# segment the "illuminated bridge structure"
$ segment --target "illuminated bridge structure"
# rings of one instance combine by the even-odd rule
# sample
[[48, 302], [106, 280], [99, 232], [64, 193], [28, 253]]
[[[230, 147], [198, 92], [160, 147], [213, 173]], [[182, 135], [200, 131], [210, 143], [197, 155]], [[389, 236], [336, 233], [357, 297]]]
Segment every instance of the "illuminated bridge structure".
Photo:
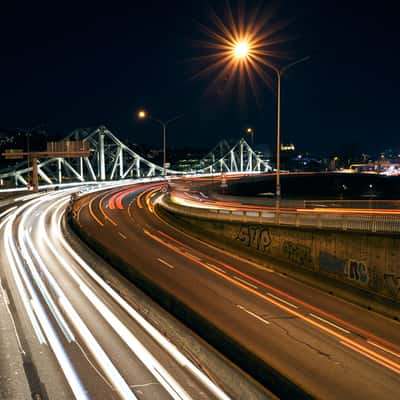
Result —
[[195, 171], [198, 173], [212, 173], [216, 172], [235, 173], [243, 173], [266, 172], [273, 170], [268, 160], [264, 160], [261, 154], [255, 152], [243, 137], [234, 146], [230, 147], [227, 141], [223, 140], [200, 161], [200, 168]]
[[[69, 158], [55, 157], [38, 161], [38, 172], [40, 184], [54, 185], [73, 182], [85, 182], [117, 180], [131, 178], [151, 177], [163, 174], [163, 168], [139, 155], [122, 142], [110, 131], [103, 125], [92, 131], [77, 129], [70, 133], [64, 140], [81, 140], [89, 143], [90, 153], [89, 157]], [[225, 141], [215, 147], [200, 163], [199, 167], [190, 171], [177, 171], [170, 169], [166, 170], [167, 175], [202, 174], [223, 172], [227, 173], [244, 172], [258, 172], [271, 170], [270, 164], [254, 152], [245, 140], [241, 139], [232, 147]], [[0, 174], [0, 179], [14, 181], [16, 186], [29, 184], [32, 168], [25, 161]]]

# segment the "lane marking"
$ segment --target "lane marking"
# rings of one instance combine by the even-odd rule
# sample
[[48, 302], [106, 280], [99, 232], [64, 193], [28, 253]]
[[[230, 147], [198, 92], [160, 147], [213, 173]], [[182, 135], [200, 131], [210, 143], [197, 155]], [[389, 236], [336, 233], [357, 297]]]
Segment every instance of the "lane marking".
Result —
[[257, 286], [250, 283], [243, 279], [242, 279], [239, 277], [235, 275], [233, 277], [237, 280], [255, 289], [256, 290], [258, 290], [258, 287]]
[[329, 321], [325, 320], [325, 319], [318, 316], [312, 313], [309, 313], [309, 315], [321, 321], [326, 323], [327, 324], [332, 326], [348, 334], [352, 333], [351, 332]]
[[396, 357], [400, 358], [400, 354], [399, 354], [388, 349], [368, 339], [367, 342], [372, 345], [380, 349], [385, 352], [390, 354]]
[[236, 305], [236, 307], [240, 309], [250, 315], [267, 325], [268, 325], [270, 324], [271, 323], [260, 316], [252, 312], [244, 307], [240, 305]]
[[164, 260], [160, 258], [156, 259], [161, 263], [167, 266], [168, 268], [172, 269], [176, 268], [175, 267]]
[[122, 237], [122, 238], [126, 240], [127, 238], [127, 236], [120, 232], [117, 233]]
[[[359, 327], [313, 305], [301, 300], [274, 287], [256, 279], [210, 256], [207, 257], [214, 260], [228, 269], [236, 272], [249, 278], [249, 279], [258, 283], [263, 287], [268, 288], [281, 294], [286, 297], [295, 301], [307, 308], [319, 313], [345, 326], [352, 331], [366, 338], [373, 338], [375, 342], [381, 343], [385, 343], [385, 345], [392, 348], [399, 349], [399, 346], [366, 330]], [[275, 272], [274, 270], [259, 265], [251, 261], [230, 253], [216, 246], [202, 240], [196, 237], [194, 237], [183, 231], [178, 229], [173, 225], [159, 216], [156, 212], [155, 214], [156, 218], [162, 223], [166, 225], [174, 231], [186, 237], [195, 242], [197, 242], [208, 248], [220, 253], [258, 269], [270, 272]], [[181, 245], [183, 244], [162, 231], [158, 230], [159, 234]]]
[[[381, 361], [381, 365], [387, 366], [391, 369], [400, 372], [400, 365], [392, 360], [381, 355], [369, 349], [364, 345], [358, 344], [353, 340], [334, 330], [324, 324], [319, 323], [316, 319], [303, 314], [293, 308], [297, 309], [298, 307], [268, 292], [268, 296], [248, 286], [243, 284], [236, 280], [215, 270], [205, 263], [194, 259], [176, 247], [169, 243], [166, 243], [156, 236], [147, 231], [147, 235], [177, 253], [189, 259], [220, 276], [224, 279], [266, 301], [272, 304], [307, 323], [336, 338], [339, 342], [342, 341], [360, 350], [360, 352], [364, 352], [374, 358]], [[290, 308], [281, 303], [289, 304]], [[234, 268], [227, 266], [229, 270]], [[275, 298], [280, 301], [272, 299]]]
[[296, 309], [298, 309], [298, 306], [295, 305], [275, 295], [269, 292], [267, 292], [267, 295], [273, 297], [273, 298], [282, 302]]
[[221, 268], [215, 265], [210, 263], [206, 263], [206, 264], [215, 269], [225, 274], [228, 272], [225, 271]]
[[[210, 256], [207, 257], [220, 263], [230, 270], [231, 270], [244, 275], [250, 279], [258, 283], [262, 286], [271, 290], [273, 290], [299, 303], [305, 307], [325, 316], [343, 325], [344, 325], [352, 331], [366, 338], [372, 338], [377, 342], [384, 343], [389, 347], [399, 348], [398, 346], [376, 335], [350, 323], [313, 305], [292, 296], [284, 292], [283, 291], [254, 278], [249, 275], [245, 274], [238, 270], [225, 264]], [[163, 219], [157, 214], [155, 214], [158, 220], [169, 227], [174, 231], [185, 236], [186, 237], [205, 246], [205, 247], [210, 248], [217, 252], [233, 258], [238, 261], [245, 263], [256, 268], [270, 272], [275, 272], [274, 270], [263, 267], [251, 261], [235, 255], [228, 252], [202, 240], [196, 237], [194, 237], [183, 231], [179, 230], [168, 222]], [[163, 236], [179, 244], [183, 243], [171, 237], [165, 233], [159, 230], [158, 233]]]

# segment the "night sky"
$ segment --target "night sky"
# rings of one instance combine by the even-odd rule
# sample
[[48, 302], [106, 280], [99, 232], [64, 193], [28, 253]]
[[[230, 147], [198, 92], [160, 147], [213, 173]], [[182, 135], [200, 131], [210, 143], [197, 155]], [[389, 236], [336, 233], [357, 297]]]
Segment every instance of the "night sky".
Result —
[[[204, 75], [194, 79], [203, 64], [195, 58], [208, 53], [196, 42], [205, 38], [201, 25], [213, 27], [210, 6], [223, 18], [225, 1], [152, 1], [132, 1], [127, 3], [113, 1], [105, 3], [41, 2], [2, 2], [0, 13], [1, 84], [0, 95], [0, 128], [27, 128], [42, 125], [50, 132], [65, 134], [76, 127], [94, 127], [103, 123], [118, 135], [138, 143], [161, 144], [161, 129], [152, 122], [137, 122], [133, 113], [142, 105], [155, 117], [167, 119], [181, 113], [185, 116], [168, 128], [168, 144], [177, 146], [190, 145], [210, 147], [220, 139], [240, 137], [246, 126], [254, 127], [256, 141], [275, 146], [276, 100], [275, 90], [258, 81], [256, 95], [247, 87], [243, 94], [236, 90], [226, 91], [218, 85], [210, 90], [213, 75]], [[279, 35], [290, 40], [281, 47], [291, 55], [288, 61], [310, 55], [311, 60], [293, 68], [283, 80], [282, 142], [293, 141], [300, 150], [322, 154], [337, 151], [346, 146], [354, 146], [361, 151], [373, 152], [393, 147], [399, 151], [400, 117], [399, 101], [400, 85], [399, 25], [395, 1], [322, 1], [281, 0], [272, 21], [292, 21]], [[251, 12], [256, 4], [269, 5], [269, 1], [257, 2], [246, 1], [245, 9]], [[236, 3], [231, 1], [232, 9], [236, 11]], [[224, 79], [236, 79], [228, 75]]]

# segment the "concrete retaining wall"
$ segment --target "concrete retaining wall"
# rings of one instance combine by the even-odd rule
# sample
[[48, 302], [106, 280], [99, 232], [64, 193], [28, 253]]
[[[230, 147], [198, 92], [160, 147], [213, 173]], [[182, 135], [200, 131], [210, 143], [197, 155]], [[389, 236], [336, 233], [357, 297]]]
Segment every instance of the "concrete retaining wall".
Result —
[[258, 262], [267, 263], [276, 260], [280, 266], [284, 266], [288, 272], [314, 278], [314, 283], [324, 283], [324, 288], [337, 293], [339, 287], [341, 295], [366, 307], [374, 309], [396, 318], [400, 318], [400, 237], [351, 232], [337, 232], [329, 230], [290, 228], [249, 222], [223, 221], [215, 221], [175, 214], [165, 210], [163, 214], [207, 239], [213, 238], [222, 245], [240, 252]]

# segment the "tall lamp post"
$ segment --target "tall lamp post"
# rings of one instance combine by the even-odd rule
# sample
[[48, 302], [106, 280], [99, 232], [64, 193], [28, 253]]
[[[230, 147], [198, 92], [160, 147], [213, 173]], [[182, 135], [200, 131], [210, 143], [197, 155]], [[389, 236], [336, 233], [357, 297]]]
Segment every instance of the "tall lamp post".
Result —
[[163, 136], [163, 176], [166, 176], [166, 131], [167, 125], [168, 125], [173, 122], [182, 117], [183, 117], [183, 114], [178, 115], [166, 121], [161, 120], [156, 118], [150, 117], [146, 111], [144, 110], [139, 110], [137, 114], [138, 118], [143, 120], [147, 118], [148, 119], [153, 121], [161, 125], [162, 126]]
[[311, 57], [307, 56], [297, 60], [287, 65], [280, 69], [270, 64], [269, 63], [269, 67], [276, 73], [277, 79], [277, 140], [277, 144], [276, 153], [277, 157], [276, 162], [276, 197], [279, 202], [281, 195], [280, 170], [280, 166], [281, 138], [281, 80], [283, 75], [287, 70], [296, 65], [309, 59]]
[[[278, 205], [281, 197], [280, 168], [281, 127], [281, 80], [284, 73], [290, 68], [311, 58], [308, 56], [297, 60], [281, 68], [276, 67], [272, 64], [265, 62], [263, 64], [272, 69], [275, 73], [277, 77], [277, 147], [276, 184], [276, 197], [278, 201]], [[233, 57], [242, 62], [251, 62], [253, 53], [252, 52], [252, 43], [245, 40], [238, 40], [231, 49]]]

